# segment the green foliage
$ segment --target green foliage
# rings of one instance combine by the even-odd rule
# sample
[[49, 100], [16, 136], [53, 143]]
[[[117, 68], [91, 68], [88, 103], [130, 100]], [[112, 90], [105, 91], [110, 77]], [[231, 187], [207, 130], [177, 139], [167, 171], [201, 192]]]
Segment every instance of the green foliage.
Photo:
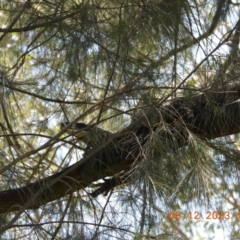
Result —
[[[238, 11], [231, 1], [215, 0], [209, 1], [173, 0], [175, 1], [157, 0], [115, 1], [94, 0], [16, 1], [0, 1], [0, 53], [0, 168], [1, 190], [16, 188], [50, 175], [82, 159], [84, 145], [78, 145], [76, 139], [65, 136], [37, 152], [33, 152], [45, 143], [59, 131], [58, 124], [62, 121], [72, 121], [77, 118], [79, 122], [95, 124], [111, 132], [117, 132], [139, 116], [145, 114], [150, 122], [155, 122], [154, 113], [157, 107], [165, 107], [175, 98], [184, 96], [189, 98], [203, 92], [211, 86], [215, 86], [224, 81], [236, 81], [239, 77], [238, 65], [240, 52], [235, 51], [239, 44], [239, 37], [234, 29], [238, 19]], [[9, 224], [7, 231], [1, 232], [3, 239], [28, 238], [59, 239], [105, 239], [191, 239], [196, 234], [195, 239], [211, 239], [219, 226], [227, 232], [225, 239], [232, 237], [239, 237], [236, 226], [239, 222], [237, 217], [239, 184], [239, 135], [231, 136], [210, 141], [200, 139], [177, 122], [174, 129], [170, 125], [162, 122], [156, 132], [152, 133], [142, 150], [144, 159], [134, 170], [128, 183], [116, 189], [107, 196], [94, 199], [87, 194], [92, 191], [91, 186], [85, 189], [35, 210], [28, 210], [19, 217], [16, 212], [0, 219], [0, 228]], [[186, 213], [196, 209], [204, 213], [208, 211], [229, 211], [232, 215], [231, 220], [210, 222], [205, 225], [191, 221]], [[168, 214], [172, 211], [179, 211], [185, 213], [179, 222], [169, 219]], [[175, 140], [176, 136], [188, 137], [188, 145], [179, 148]], [[221, 42], [230, 31], [232, 34], [227, 46]], [[217, 105], [215, 117], [223, 110]], [[209, 96], [209, 104], [214, 104], [214, 97]], [[203, 235], [202, 228], [209, 232], [209, 236]], [[172, 139], [168, 143], [162, 139]]]

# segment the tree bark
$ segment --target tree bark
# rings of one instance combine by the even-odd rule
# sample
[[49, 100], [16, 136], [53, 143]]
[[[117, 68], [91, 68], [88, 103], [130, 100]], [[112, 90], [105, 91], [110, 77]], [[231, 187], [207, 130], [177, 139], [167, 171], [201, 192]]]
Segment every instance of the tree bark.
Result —
[[119, 176], [123, 173], [129, 174], [134, 166], [136, 166], [142, 161], [144, 152], [148, 143], [151, 142], [151, 137], [155, 134], [167, 147], [168, 151], [170, 149], [174, 150], [188, 144], [188, 132], [203, 140], [208, 140], [240, 132], [240, 103], [237, 101], [240, 96], [240, 82], [223, 84], [219, 87], [213, 87], [196, 96], [179, 98], [167, 105], [156, 106], [154, 109], [143, 109], [144, 113], [134, 119], [130, 125], [121, 131], [115, 134], [102, 145], [95, 149], [91, 149], [91, 152], [76, 164], [72, 165], [53, 175], [25, 186], [15, 189], [0, 191], [0, 213], [5, 213], [19, 210], [23, 207], [26, 209], [33, 209], [70, 194], [77, 190], [84, 189], [92, 183], [100, 179], [111, 176], [118, 176], [112, 181], [105, 181], [93, 196], [109, 191], [113, 187], [122, 183]]

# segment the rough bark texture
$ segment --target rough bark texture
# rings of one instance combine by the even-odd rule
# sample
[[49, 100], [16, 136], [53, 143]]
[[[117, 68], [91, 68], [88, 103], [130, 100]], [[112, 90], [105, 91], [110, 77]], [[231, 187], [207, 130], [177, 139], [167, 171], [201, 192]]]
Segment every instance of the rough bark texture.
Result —
[[92, 194], [94, 197], [101, 193], [106, 193], [115, 186], [124, 182], [126, 178], [131, 172], [132, 168], [142, 161], [144, 152], [148, 143], [153, 135], [157, 136], [161, 140], [163, 145], [172, 150], [188, 144], [188, 132], [195, 134], [198, 138], [205, 139], [211, 139], [240, 132], [240, 103], [237, 101], [240, 96], [240, 82], [226, 84], [207, 90], [203, 93], [195, 96], [178, 99], [167, 105], [161, 106], [157, 106], [153, 109], [143, 109], [144, 114], [137, 116], [130, 125], [121, 131], [115, 134], [102, 145], [95, 149], [91, 149], [84, 159], [77, 163], [49, 177], [20, 188], [0, 192], [0, 213], [4, 213], [19, 210], [23, 207], [26, 209], [33, 209], [52, 201], [70, 194], [75, 191], [86, 187], [93, 182], [108, 176], [114, 176], [111, 180], [107, 180]]

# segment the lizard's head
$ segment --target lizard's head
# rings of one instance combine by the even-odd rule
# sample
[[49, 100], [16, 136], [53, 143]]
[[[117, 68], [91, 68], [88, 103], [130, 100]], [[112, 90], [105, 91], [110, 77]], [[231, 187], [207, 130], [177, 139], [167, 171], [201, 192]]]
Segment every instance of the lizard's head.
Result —
[[[73, 124], [72, 124], [67, 128], [66, 133], [73, 136], [77, 138], [83, 142], [87, 144], [91, 138], [92, 136], [91, 137], [92, 130], [92, 126], [90, 126], [84, 123], [75, 123]], [[70, 124], [69, 122], [64, 122], [60, 123], [60, 128], [62, 129], [66, 127], [66, 126]]]

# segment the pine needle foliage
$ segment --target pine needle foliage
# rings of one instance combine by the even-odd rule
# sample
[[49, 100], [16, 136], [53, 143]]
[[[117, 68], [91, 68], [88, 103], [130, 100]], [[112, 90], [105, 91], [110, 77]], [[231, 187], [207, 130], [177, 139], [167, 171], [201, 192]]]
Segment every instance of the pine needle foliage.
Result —
[[[121, 239], [194, 239], [213, 239], [217, 232], [225, 233], [224, 239], [240, 238], [236, 227], [240, 218], [239, 193], [239, 158], [240, 108], [239, 49], [240, 25], [238, 1], [213, 0], [209, 1], [175, 0], [171, 1], [161, 0], [108, 1], [102, 0], [37, 1], [33, 0], [1, 0], [0, 5], [0, 138], [0, 233], [2, 239]], [[82, 126], [81, 130], [75, 131], [73, 126]], [[205, 221], [193, 219], [201, 216]]]

